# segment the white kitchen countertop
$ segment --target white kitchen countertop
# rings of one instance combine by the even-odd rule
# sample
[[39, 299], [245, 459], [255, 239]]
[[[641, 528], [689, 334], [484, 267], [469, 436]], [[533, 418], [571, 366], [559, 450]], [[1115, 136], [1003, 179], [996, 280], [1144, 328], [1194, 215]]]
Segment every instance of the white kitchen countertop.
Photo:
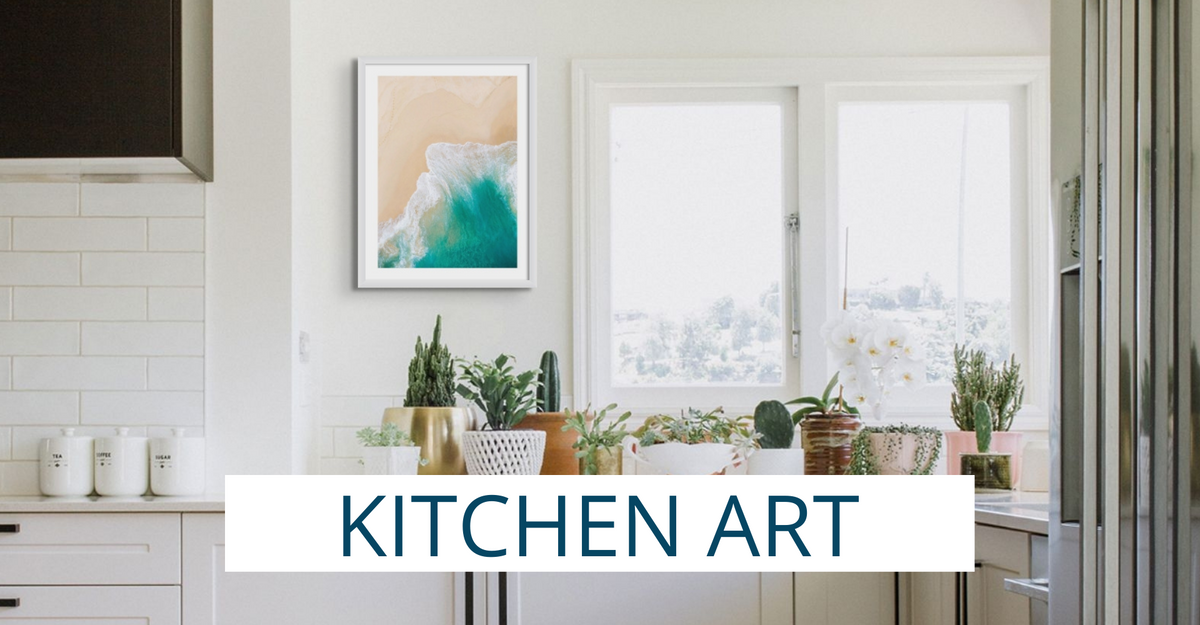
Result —
[[[0, 513], [67, 513], [158, 512], [171, 513], [194, 512], [224, 512], [224, 497], [218, 493], [192, 497], [96, 497], [0, 496]], [[975, 495], [975, 522], [982, 524], [1038, 534], [1047, 535], [1049, 524], [1049, 494], [1014, 491], [1010, 493]]]
[[171, 513], [194, 512], [224, 512], [224, 496], [218, 494], [190, 497], [160, 497], [154, 496], [132, 497], [101, 497], [97, 496], [81, 497], [9, 496], [0, 497], [0, 514], [29, 513], [77, 513], [150, 512]]
[[1014, 491], [1010, 493], [988, 494], [977, 494], [975, 498], [975, 523], [1048, 536], [1049, 522], [1049, 493]]

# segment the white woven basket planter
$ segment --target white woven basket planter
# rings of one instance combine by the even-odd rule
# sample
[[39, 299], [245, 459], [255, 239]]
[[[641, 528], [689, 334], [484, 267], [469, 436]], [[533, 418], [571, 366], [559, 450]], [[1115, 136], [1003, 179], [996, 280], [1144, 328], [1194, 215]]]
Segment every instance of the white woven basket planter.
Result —
[[510, 430], [508, 431], [469, 431], [463, 433], [464, 453], [468, 475], [538, 475], [541, 470], [547, 434], [543, 431], [523, 430]]

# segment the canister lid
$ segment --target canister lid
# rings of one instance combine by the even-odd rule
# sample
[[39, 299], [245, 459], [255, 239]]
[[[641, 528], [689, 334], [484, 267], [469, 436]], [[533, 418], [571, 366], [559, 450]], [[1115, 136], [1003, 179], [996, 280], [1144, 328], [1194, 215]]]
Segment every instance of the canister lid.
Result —
[[172, 431], [174, 437], [180, 437], [180, 438], [185, 436], [185, 428], [173, 428]]
[[115, 428], [117, 435], [121, 437], [124, 437], [128, 435], [129, 429], [128, 427], [119, 427]]
[[61, 432], [62, 432], [63, 436], [65, 436], [69, 437], [74, 436], [75, 429], [73, 428], [62, 428]]

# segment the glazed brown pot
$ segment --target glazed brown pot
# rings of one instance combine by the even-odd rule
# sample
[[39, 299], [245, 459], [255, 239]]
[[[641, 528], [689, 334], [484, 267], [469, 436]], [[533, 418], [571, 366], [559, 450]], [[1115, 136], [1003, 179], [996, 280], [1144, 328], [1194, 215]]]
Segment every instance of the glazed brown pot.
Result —
[[579, 461], [574, 456], [575, 451], [572, 446], [579, 436], [574, 430], [562, 431], [562, 427], [565, 423], [565, 414], [560, 412], [529, 413], [513, 430], [534, 430], [546, 432], [546, 444], [544, 458], [540, 475], [579, 475]]
[[800, 424], [802, 445], [805, 453], [805, 475], [842, 475], [847, 474], [851, 459], [852, 442], [863, 425], [860, 419], [850, 414], [810, 414]]

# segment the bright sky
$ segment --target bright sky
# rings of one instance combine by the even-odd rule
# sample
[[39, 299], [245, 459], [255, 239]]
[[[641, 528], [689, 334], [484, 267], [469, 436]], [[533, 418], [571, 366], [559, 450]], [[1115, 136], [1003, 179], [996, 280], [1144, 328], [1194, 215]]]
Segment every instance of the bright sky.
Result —
[[967, 299], [1007, 299], [1011, 296], [1009, 115], [1007, 103], [899, 102], [844, 103], [839, 108], [838, 195], [841, 228], [850, 227], [850, 288], [861, 288], [886, 277], [890, 289], [905, 285], [920, 286], [926, 271], [940, 282], [947, 297], [954, 297], [957, 281], [958, 206], [965, 116], [966, 123], [965, 274]]
[[757, 305], [758, 295], [775, 281], [782, 282], [783, 242], [781, 108], [771, 104], [623, 105], [611, 111], [611, 137], [612, 305], [614, 310], [635, 308], [677, 315], [704, 309], [717, 297], [727, 294], [748, 305]]

